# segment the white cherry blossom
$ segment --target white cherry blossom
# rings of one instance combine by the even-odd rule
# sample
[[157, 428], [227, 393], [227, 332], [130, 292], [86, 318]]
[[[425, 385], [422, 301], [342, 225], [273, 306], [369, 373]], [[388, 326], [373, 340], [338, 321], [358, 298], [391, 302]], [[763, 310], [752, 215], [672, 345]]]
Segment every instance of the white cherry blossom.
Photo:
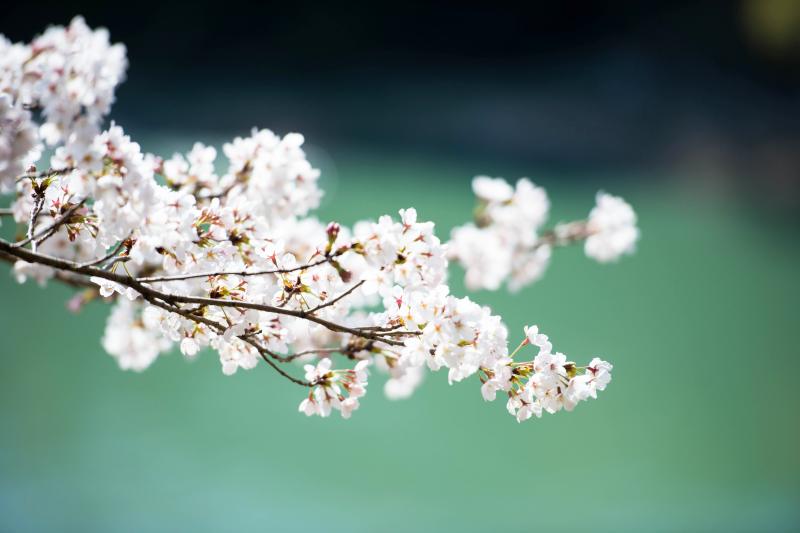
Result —
[[586, 255], [600, 262], [608, 262], [633, 252], [639, 234], [633, 209], [623, 199], [600, 192], [597, 196], [597, 205], [591, 212], [588, 220], [557, 224], [547, 232], [541, 229], [548, 219], [550, 201], [545, 191], [526, 178], [519, 179], [514, 187], [501, 178], [480, 176], [473, 179], [473, 187], [478, 203], [474, 222], [457, 227], [451, 233], [448, 256], [462, 265], [465, 270], [465, 285], [472, 290], [481, 289], [496, 290], [505, 282], [511, 291], [518, 291], [542, 278], [549, 265], [554, 247], [584, 241]]
[[466, 286], [472, 290], [479, 289], [496, 290], [507, 280], [510, 289], [517, 290], [541, 277], [550, 260], [549, 245], [539, 242], [539, 230], [547, 219], [550, 203], [545, 191], [526, 178], [519, 179], [514, 188], [501, 178], [491, 178], [480, 176], [473, 179], [473, 189], [479, 201], [474, 224], [468, 224], [455, 228], [451, 234], [449, 256], [463, 265], [466, 271]]
[[149, 367], [159, 354], [168, 350], [172, 344], [158, 330], [148, 326], [142, 319], [142, 306], [127, 299], [120, 299], [113, 308], [108, 320], [102, 342], [103, 348], [116, 359], [121, 369], [127, 370], [142, 371]]
[[[605, 263], [633, 250], [638, 235], [635, 212], [622, 199], [601, 193], [588, 219], [546, 227], [551, 202], [543, 189], [524, 177], [513, 185], [500, 178], [476, 177], [471, 184], [478, 202], [475, 219], [452, 230], [450, 242], [441, 242], [434, 224], [410, 206], [393, 215], [364, 212], [375, 217], [348, 226], [315, 218], [322, 194], [319, 172], [305, 156], [303, 135], [255, 128], [218, 148], [200, 143], [167, 159], [146, 152], [117, 123], [105, 121], [127, 67], [124, 45], [111, 44], [107, 30], [91, 30], [79, 16], [66, 27], [53, 26], [29, 43], [12, 43], [0, 35], [0, 194], [11, 194], [9, 212], [25, 236], [14, 242], [0, 239], [0, 259], [11, 261], [17, 281], [64, 282], [82, 290], [69, 303], [73, 311], [95, 298], [113, 303], [101, 344], [123, 369], [143, 371], [173, 348], [189, 359], [214, 350], [224, 376], [266, 365], [304, 389], [299, 412], [327, 418], [334, 410], [349, 419], [367, 393], [369, 366], [387, 376], [383, 393], [392, 400], [410, 397], [430, 372], [443, 371], [438, 381], [477, 383], [486, 402], [505, 397], [507, 409], [519, 422], [573, 407], [607, 389], [613, 365], [594, 357], [586, 367], [569, 361], [535, 325], [510, 344], [505, 323], [490, 308], [451, 292], [447, 273], [452, 260], [464, 267], [468, 289], [521, 289], [542, 277], [558, 247], [585, 241], [586, 254]], [[52, 148], [49, 158], [41, 158], [39, 138]]]
[[0, 193], [8, 192], [12, 190], [17, 179], [38, 156], [37, 150], [38, 140], [35, 126], [32, 121], [30, 112], [13, 103], [9, 95], [0, 93]]
[[613, 261], [623, 255], [633, 253], [640, 232], [636, 226], [637, 218], [635, 213], [631, 206], [621, 198], [600, 191], [597, 196], [597, 203], [590, 213], [587, 226], [590, 234], [586, 240], [584, 248], [586, 255], [602, 263]]

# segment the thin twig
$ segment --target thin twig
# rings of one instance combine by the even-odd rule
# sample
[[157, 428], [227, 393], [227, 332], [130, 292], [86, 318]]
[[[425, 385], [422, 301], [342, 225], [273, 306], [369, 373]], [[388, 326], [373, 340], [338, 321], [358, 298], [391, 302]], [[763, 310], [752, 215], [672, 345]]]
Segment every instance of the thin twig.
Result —
[[[202, 323], [216, 330], [218, 334], [223, 334], [226, 328], [222, 325], [214, 321], [183, 310], [179, 306], [165, 302], [157, 298], [143, 295], [146, 300], [153, 305], [166, 310], [180, 315], [195, 322]], [[307, 387], [312, 386], [308, 381], [299, 379], [289, 374], [272, 361], [270, 357], [280, 360], [280, 356], [270, 351], [245, 335], [237, 337], [256, 349], [262, 359], [282, 376], [299, 385]]]
[[[258, 303], [243, 301], [187, 296], [173, 294], [159, 293], [169, 300], [176, 302], [199, 304], [209, 306], [227, 307], [251, 309], [285, 315], [303, 319], [319, 324], [334, 332], [347, 333], [364, 338], [378, 341], [395, 346], [403, 346], [402, 342], [386, 338], [381, 334], [362, 330], [341, 325], [316, 316], [306, 311], [297, 311]], [[118, 282], [128, 286], [132, 286], [122, 282]], [[137, 287], [133, 286], [134, 289], [139, 290]], [[151, 291], [155, 291], [147, 287]]]
[[27, 238], [12, 244], [13, 247], [20, 248], [33, 241], [32, 247], [35, 252], [35, 244], [37, 244], [36, 238], [37, 239], [50, 232], [54, 232], [70, 218], [77, 210], [81, 208], [87, 199], [86, 197], [72, 206], [64, 213], [58, 217], [50, 224], [36, 233], [31, 234], [32, 229], [34, 224], [32, 219], [29, 229], [29, 234]]
[[58, 176], [67, 174], [75, 170], [75, 167], [66, 167], [62, 169], [48, 169], [44, 171], [38, 173], [30, 173], [20, 176], [16, 179], [16, 183], [22, 182], [26, 179], [39, 179]]
[[278, 355], [277, 359], [282, 362], [290, 362], [300, 357], [307, 355], [328, 355], [336, 353], [341, 353], [346, 349], [340, 348], [321, 348], [317, 349], [311, 349], [293, 353], [288, 355], [282, 356]]
[[[31, 213], [27, 231], [27, 237], [23, 242], [23, 246], [29, 242], [33, 241], [37, 236], [34, 232], [38, 219], [43, 207], [45, 199], [44, 193], [36, 193], [34, 196], [34, 203], [31, 210]], [[34, 240], [32, 247], [35, 252], [37, 243]]]
[[125, 244], [125, 240], [121, 240], [117, 246], [112, 249], [112, 251], [100, 258], [87, 262], [79, 264], [79, 266], [86, 267], [94, 266], [101, 264], [115, 256], [121, 251]]
[[246, 270], [240, 271], [224, 271], [196, 273], [168, 276], [141, 277], [136, 280], [143, 283], [149, 283], [178, 281], [208, 277], [213, 276], [238, 276], [242, 277], [275, 274], [285, 274], [312, 268], [326, 263], [341, 253], [337, 252], [315, 262], [285, 269], [275, 269], [255, 271], [250, 271]]
[[308, 309], [308, 313], [312, 314], [322, 309], [333, 305], [355, 291], [357, 289], [365, 283], [365, 280], [361, 280], [346, 291], [342, 293], [338, 296], [332, 299], [309, 310]]
[[241, 183], [240, 181], [236, 180], [230, 184], [224, 189], [215, 193], [210, 193], [203, 195], [197, 195], [198, 199], [203, 200], [211, 200], [217, 198], [222, 198], [228, 195], [233, 189], [237, 185]]
[[567, 246], [582, 241], [589, 237], [591, 233], [585, 220], [572, 221], [572, 222], [557, 224], [554, 228], [542, 233], [532, 247], [533, 250], [545, 245], [556, 246]]

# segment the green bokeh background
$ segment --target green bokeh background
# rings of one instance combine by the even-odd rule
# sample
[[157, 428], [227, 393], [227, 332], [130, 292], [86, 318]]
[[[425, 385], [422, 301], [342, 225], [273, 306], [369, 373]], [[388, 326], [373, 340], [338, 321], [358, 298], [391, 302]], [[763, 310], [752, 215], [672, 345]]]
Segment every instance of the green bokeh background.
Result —
[[[307, 418], [295, 412], [304, 392], [265, 367], [224, 377], [212, 352], [191, 363], [172, 352], [141, 374], [122, 372], [100, 346], [107, 306], [95, 303], [76, 316], [63, 309], [71, 290], [57, 286], [16, 285], [4, 264], [0, 273], [0, 531], [437, 531], [796, 531], [800, 526], [800, 396], [797, 391], [798, 261], [796, 234], [781, 222], [683, 181], [622, 179], [599, 176], [578, 180], [554, 173], [530, 176], [551, 193], [554, 221], [585, 217], [598, 187], [625, 196], [638, 210], [643, 237], [637, 255], [607, 267], [587, 260], [580, 249], [559, 250], [545, 279], [517, 294], [501, 292], [471, 295], [505, 317], [514, 338], [521, 336], [523, 324], [538, 323], [560, 349], [580, 362], [600, 354], [615, 364], [613, 383], [598, 401], [582, 404], [576, 411], [518, 424], [505, 411], [504, 402], [484, 403], [476, 378], [449, 387], [444, 374], [429, 374], [416, 396], [393, 403], [381, 396], [382, 377], [374, 377], [362, 407], [351, 420]], [[517, 177], [530, 171], [479, 161], [468, 163], [343, 151], [322, 157], [326, 199], [319, 217], [349, 223], [414, 205], [422, 218], [435, 220], [441, 236], [471, 215], [470, 176], [482, 172]], [[159, 140], [144, 148], [166, 153], [191, 144]], [[453, 292], [464, 293], [458, 271], [453, 273]]]

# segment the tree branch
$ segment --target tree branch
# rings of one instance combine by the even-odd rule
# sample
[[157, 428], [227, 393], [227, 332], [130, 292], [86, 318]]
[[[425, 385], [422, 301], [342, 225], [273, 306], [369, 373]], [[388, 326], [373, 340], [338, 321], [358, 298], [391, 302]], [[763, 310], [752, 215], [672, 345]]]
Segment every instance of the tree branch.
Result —
[[94, 260], [79, 264], [79, 266], [87, 267], [99, 265], [117, 255], [122, 249], [126, 245], [126, 240], [122, 240], [117, 246], [113, 248], [111, 252], [100, 258]]
[[543, 232], [533, 246], [533, 250], [544, 245], [559, 246], [565, 246], [579, 242], [589, 237], [591, 233], [587, 226], [587, 221], [583, 220], [578, 220], [573, 222], [557, 224], [553, 229]]
[[315, 262], [285, 269], [274, 269], [254, 271], [243, 270], [241, 271], [224, 271], [197, 273], [167, 276], [142, 277], [136, 278], [138, 282], [149, 283], [178, 281], [215, 276], [227, 276], [227, 275], [244, 277], [274, 274], [285, 274], [309, 269], [329, 262], [336, 257], [344, 252], [344, 250], [340, 250]]
[[[27, 238], [12, 244], [15, 247], [22, 247], [33, 241], [33, 252], [37, 245], [45, 239], [38, 240], [50, 232], [54, 232], [62, 225], [68, 221], [75, 212], [83, 206], [87, 199], [85, 198], [72, 206], [65, 212], [58, 217], [49, 225], [37, 232], [33, 233], [33, 228], [35, 224], [33, 216], [29, 228]], [[42, 211], [40, 206], [39, 211]]]
[[[214, 321], [181, 309], [179, 306], [170, 304], [153, 297], [143, 295], [143, 298], [153, 305], [173, 313], [175, 313], [193, 321], [207, 325], [216, 330], [219, 335], [223, 334], [226, 328], [222, 325]], [[245, 335], [242, 335], [237, 337], [256, 349], [262, 359], [282, 376], [301, 386], [310, 387], [312, 383], [294, 377], [275, 364], [271, 358], [282, 361], [282, 357], [274, 353], [262, 346], [252, 339]]]
[[23, 246], [29, 242], [34, 241], [32, 247], [35, 252], [37, 243], [33, 240], [38, 236], [34, 233], [37, 222], [45, 201], [45, 196], [43, 192], [42, 193], [36, 192], [34, 195], [34, 203], [32, 207], [27, 232], [27, 238], [23, 240], [21, 246]]
[[347, 296], [353, 292], [365, 283], [365, 280], [362, 280], [357, 283], [344, 292], [338, 296], [307, 311], [308, 313], [312, 314], [322, 309], [333, 305]]
[[[321, 325], [334, 332], [343, 333], [392, 346], [404, 345], [397, 337], [420, 334], [418, 332], [392, 331], [372, 326], [356, 328], [346, 326], [315, 316], [313, 312], [338, 301], [354, 291], [362, 282], [358, 283], [338, 297], [310, 311], [301, 311], [244, 301], [187, 296], [163, 292], [152, 288], [133, 277], [125, 276], [88, 265], [83, 265], [16, 246], [0, 238], [0, 257], [8, 261], [22, 260], [27, 262], [45, 265], [58, 270], [60, 274], [67, 272], [86, 277], [92, 276], [104, 279], [134, 289], [147, 301], [153, 305], [211, 327], [220, 334], [226, 330], [224, 326], [202, 316], [182, 309], [178, 303], [190, 303], [204, 306], [231, 307], [239, 309], [253, 309], [307, 320]], [[262, 358], [282, 375], [294, 382], [309, 387], [307, 382], [300, 380], [289, 375], [275, 364], [272, 359], [280, 361], [294, 359], [297, 355], [283, 357], [270, 351], [249, 336], [243, 335], [238, 337], [256, 349]]]

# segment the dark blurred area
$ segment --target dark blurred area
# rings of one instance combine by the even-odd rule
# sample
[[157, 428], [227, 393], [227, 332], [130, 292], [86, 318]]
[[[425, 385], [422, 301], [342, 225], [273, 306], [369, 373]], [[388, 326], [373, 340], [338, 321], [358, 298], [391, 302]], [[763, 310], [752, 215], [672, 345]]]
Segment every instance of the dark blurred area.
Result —
[[14, 40], [26, 40], [51, 23], [65, 24], [74, 14], [83, 14], [91, 26], [109, 27], [113, 41], [126, 43], [131, 66], [112, 115], [134, 133], [225, 136], [247, 132], [254, 124], [281, 132], [301, 131], [312, 144], [334, 150], [341, 147], [514, 163], [497, 169], [516, 168], [574, 170], [576, 176], [592, 173], [634, 173], [658, 179], [667, 176], [691, 185], [692, 194], [731, 195], [791, 214], [800, 203], [800, 0], [744, 0], [717, 2], [532, 2], [524, 11], [498, 5], [387, 3], [369, 7], [330, 5], [303, 6], [292, 2], [248, 4], [209, 2], [142, 4], [47, 2], [16, 2], [5, 5], [1, 31]]

